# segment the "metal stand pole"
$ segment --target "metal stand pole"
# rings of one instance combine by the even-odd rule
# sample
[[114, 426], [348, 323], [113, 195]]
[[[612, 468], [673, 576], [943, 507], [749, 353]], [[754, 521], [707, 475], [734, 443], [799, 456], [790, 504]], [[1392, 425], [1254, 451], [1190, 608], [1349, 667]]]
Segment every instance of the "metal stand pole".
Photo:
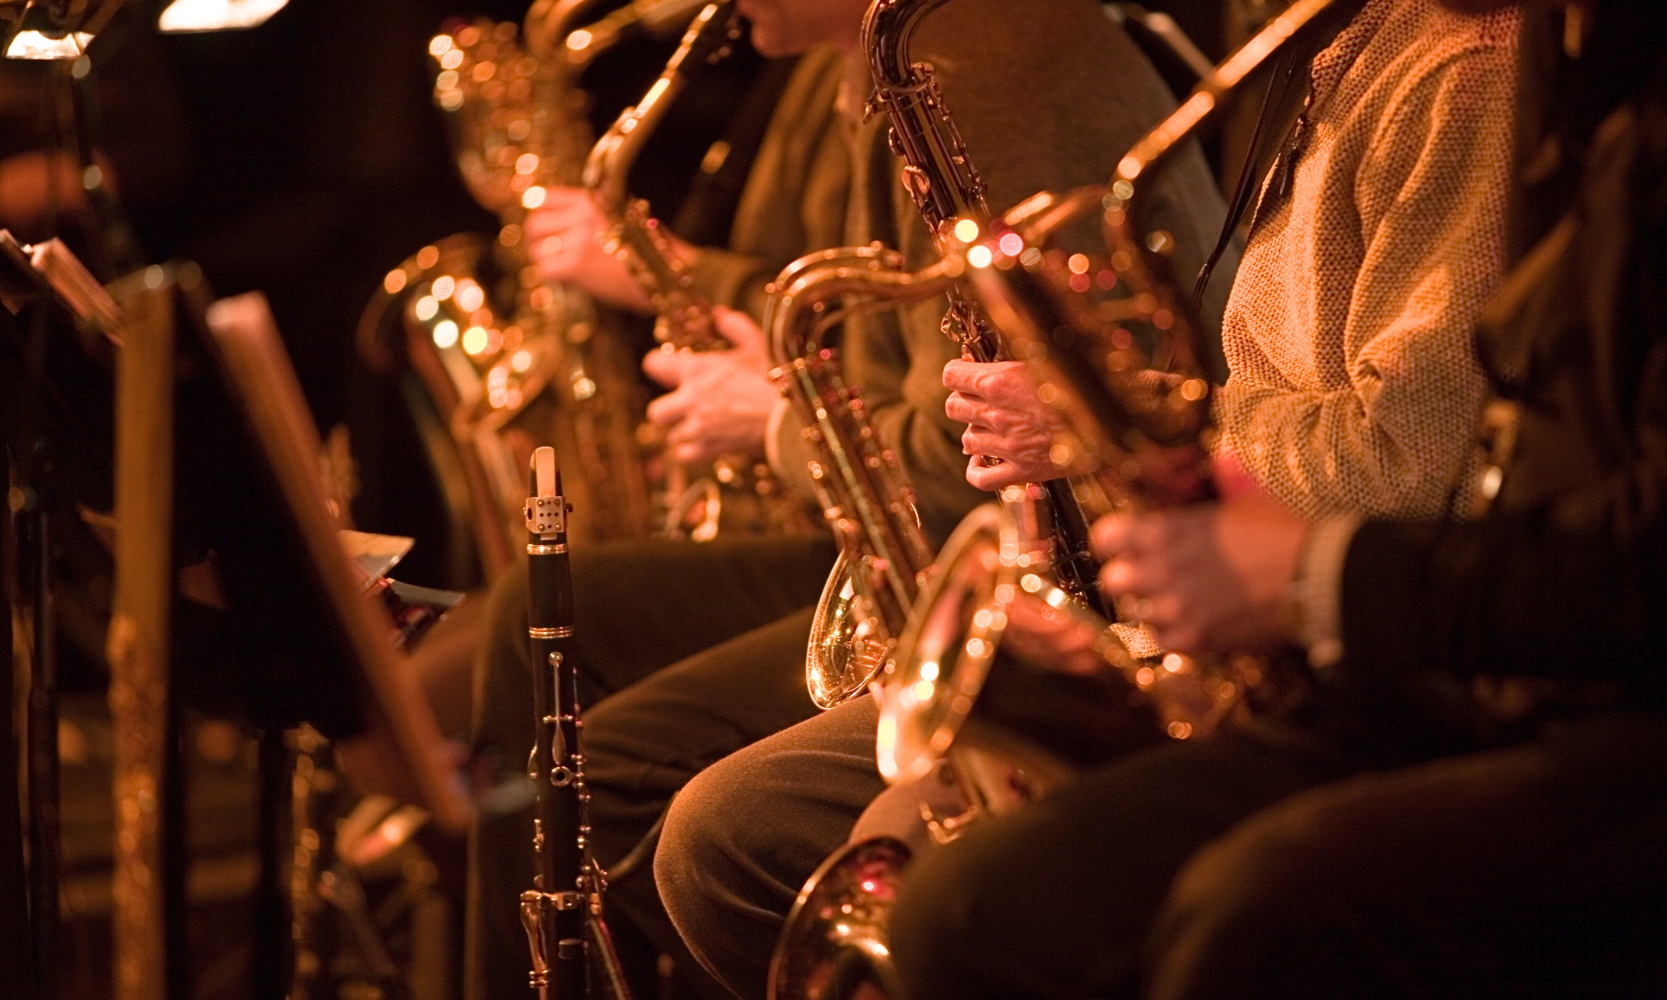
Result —
[[22, 490], [14, 475], [13, 457], [6, 448], [6, 505], [0, 531], [0, 567], [5, 571], [0, 580], [6, 607], [0, 617], [0, 661], [6, 666], [0, 681], [0, 733], [4, 738], [0, 750], [0, 949], [15, 959], [0, 963], [0, 995], [34, 1000], [33, 946], [29, 909], [31, 887], [25, 865], [23, 815], [20, 807], [19, 756], [23, 734], [17, 730], [16, 694], [19, 688], [18, 671], [26, 666], [14, 657], [13, 612], [21, 607], [22, 578], [16, 573], [19, 563], [19, 526]]

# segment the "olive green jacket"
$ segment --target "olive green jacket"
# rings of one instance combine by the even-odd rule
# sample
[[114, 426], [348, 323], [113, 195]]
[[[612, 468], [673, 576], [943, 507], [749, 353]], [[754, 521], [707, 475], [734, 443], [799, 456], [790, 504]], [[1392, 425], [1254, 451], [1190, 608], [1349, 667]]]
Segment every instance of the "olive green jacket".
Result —
[[761, 318], [768, 283], [788, 264], [806, 253], [838, 245], [843, 237], [849, 182], [849, 154], [835, 101], [840, 85], [843, 61], [837, 50], [819, 46], [801, 57], [773, 114], [746, 180], [734, 218], [727, 249], [701, 248], [690, 263], [690, 274], [709, 299]]

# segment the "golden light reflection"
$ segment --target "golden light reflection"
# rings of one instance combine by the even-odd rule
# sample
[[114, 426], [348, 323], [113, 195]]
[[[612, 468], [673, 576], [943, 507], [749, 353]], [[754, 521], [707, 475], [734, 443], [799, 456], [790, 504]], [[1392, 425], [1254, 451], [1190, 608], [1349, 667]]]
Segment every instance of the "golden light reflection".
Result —
[[485, 299], [485, 293], [478, 284], [471, 280], [466, 279], [459, 283], [456, 295], [458, 304], [461, 309], [471, 313], [481, 309]]

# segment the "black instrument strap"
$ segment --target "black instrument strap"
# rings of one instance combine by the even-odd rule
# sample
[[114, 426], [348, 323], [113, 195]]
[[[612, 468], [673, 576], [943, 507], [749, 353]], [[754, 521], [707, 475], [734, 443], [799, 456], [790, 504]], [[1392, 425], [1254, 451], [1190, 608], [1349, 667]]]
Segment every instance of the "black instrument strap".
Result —
[[[1307, 129], [1304, 114], [1311, 96], [1308, 69], [1314, 56], [1331, 43], [1365, 5], [1366, 0], [1339, 0], [1325, 15], [1299, 32], [1302, 37], [1287, 44], [1274, 67], [1229, 210], [1215, 247], [1199, 275], [1192, 294], [1192, 306], [1197, 309], [1215, 269], [1250, 207], [1261, 180], [1276, 166], [1286, 171], [1287, 181], [1306, 140]], [[1253, 220], [1262, 214], [1264, 206], [1258, 203]], [[1267, 136], [1280, 136], [1278, 143], [1266, 143]]]

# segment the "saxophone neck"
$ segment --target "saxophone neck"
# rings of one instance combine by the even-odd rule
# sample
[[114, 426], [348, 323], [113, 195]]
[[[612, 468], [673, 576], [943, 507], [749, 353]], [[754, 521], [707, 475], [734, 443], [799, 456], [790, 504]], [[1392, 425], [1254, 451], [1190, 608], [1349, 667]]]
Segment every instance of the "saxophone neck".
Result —
[[865, 14], [861, 37], [863, 47], [867, 54], [877, 89], [903, 89], [920, 82], [920, 73], [910, 59], [910, 46], [914, 32], [924, 18], [948, 0], [876, 0]]
[[656, 81], [636, 106], [625, 111], [592, 150], [583, 173], [583, 185], [595, 194], [604, 210], [616, 215], [627, 203], [627, 176], [643, 146], [663, 119], [670, 105], [686, 86], [689, 73], [697, 67], [716, 61], [726, 55], [737, 33], [737, 17], [733, 2], [709, 3], [694, 17], [679, 46]]
[[556, 58], [561, 43], [579, 26], [599, 0], [537, 0], [528, 11], [523, 24], [528, 51], [541, 61]]
[[[838, 248], [809, 255], [789, 265], [774, 282], [775, 290], [766, 302], [763, 324], [774, 365], [783, 366], [821, 350], [823, 333], [834, 324], [856, 315], [887, 309], [947, 292], [966, 269], [964, 258], [955, 254], [917, 272], [903, 272], [903, 258], [895, 251], [875, 246]], [[836, 308], [831, 303], [844, 299]]]
[[964, 216], [983, 224], [991, 217], [986, 201], [986, 187], [975, 167], [940, 93], [932, 65], [912, 61], [910, 50], [913, 33], [922, 20], [948, 0], [876, 0], [864, 17], [862, 40], [876, 89], [865, 111], [868, 116], [882, 111], [890, 118], [892, 150], [903, 158], [902, 182], [920, 211], [941, 252], [945, 248], [945, 228]]
[[[636, 0], [592, 24], [566, 34], [563, 46], [565, 60], [575, 73], [583, 70], [599, 55], [623, 41], [644, 34], [658, 34], [685, 24], [708, 0]], [[568, 3], [582, 2], [588, 7], [590, 0], [567, 0]]]

